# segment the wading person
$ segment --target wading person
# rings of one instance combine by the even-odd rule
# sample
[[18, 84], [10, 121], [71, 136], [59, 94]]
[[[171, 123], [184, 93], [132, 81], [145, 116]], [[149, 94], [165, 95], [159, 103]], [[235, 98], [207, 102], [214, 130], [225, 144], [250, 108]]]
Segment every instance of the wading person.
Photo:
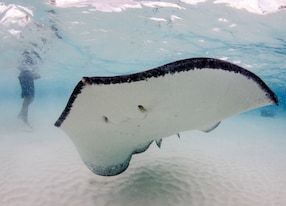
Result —
[[25, 69], [27, 70], [21, 70], [21, 71], [18, 77], [21, 87], [22, 90], [21, 95], [22, 99], [23, 97], [23, 101], [21, 110], [18, 116], [29, 128], [30, 126], [28, 120], [28, 112], [29, 106], [32, 102], [34, 98], [35, 91], [34, 86], [34, 80], [40, 78], [40, 75], [32, 71]]

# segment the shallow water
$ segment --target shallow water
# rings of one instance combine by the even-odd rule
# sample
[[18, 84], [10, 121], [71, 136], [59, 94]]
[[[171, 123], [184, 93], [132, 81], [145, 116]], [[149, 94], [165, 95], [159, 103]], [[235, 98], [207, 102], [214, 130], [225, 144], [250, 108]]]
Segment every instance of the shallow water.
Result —
[[12, 133], [1, 134], [1, 144], [0, 149], [1, 159], [1, 184], [0, 188], [1, 200], [1, 205], [104, 205], [227, 205], [285, 205], [286, 189], [285, 173], [286, 169], [285, 161], [286, 157], [285, 150], [286, 141], [285, 137], [285, 118], [264, 118], [252, 115], [242, 115], [223, 122], [216, 130], [208, 134], [196, 131], [181, 133], [181, 140], [174, 136], [169, 137], [164, 140], [161, 149], [158, 149], [154, 143], [145, 153], [133, 156], [130, 166], [127, 171], [120, 175], [113, 177], [101, 177], [90, 172], [80, 159], [71, 141], [59, 130], [38, 126], [32, 133], [16, 130]]
[[[58, 1], [58, 5], [52, 5], [48, 2], [12, 1], [1, 1], [0, 6], [0, 95], [1, 99], [0, 116], [0, 156], [1, 160], [0, 183], [0, 205], [164, 205], [286, 205], [286, 158], [285, 147], [286, 75], [285, 10], [277, 8], [286, 5], [286, 1], [273, 1], [270, 6], [264, 1], [241, 3], [241, 9], [233, 0], [226, 4], [214, 3], [209, 1], [191, 4], [184, 1], [151, 2], [143, 1], [114, 1], [107, 3], [100, 1], [84, 1], [86, 5], [79, 7], [76, 0], [72, 6], [65, 1]], [[153, 145], [145, 153], [134, 156], [127, 171], [121, 175], [109, 178], [97, 176], [90, 172], [82, 162], [72, 143], [64, 133], [53, 125], [64, 107], [76, 83], [84, 76], [124, 74], [146, 70], [175, 60], [200, 56], [224, 59], [239, 65], [255, 73], [263, 79], [277, 95], [280, 101], [279, 106], [273, 106], [260, 109], [226, 120], [214, 132], [206, 134], [195, 131], [182, 133], [180, 140], [174, 136], [165, 139], [160, 150]], [[36, 90], [36, 97], [30, 108], [29, 118], [33, 129], [28, 131], [17, 118], [21, 106], [20, 89], [17, 77], [18, 73], [18, 66], [24, 64], [21, 54], [25, 48], [38, 54], [40, 58], [34, 57], [35, 63], [33, 67], [40, 73], [41, 78], [35, 82]]]

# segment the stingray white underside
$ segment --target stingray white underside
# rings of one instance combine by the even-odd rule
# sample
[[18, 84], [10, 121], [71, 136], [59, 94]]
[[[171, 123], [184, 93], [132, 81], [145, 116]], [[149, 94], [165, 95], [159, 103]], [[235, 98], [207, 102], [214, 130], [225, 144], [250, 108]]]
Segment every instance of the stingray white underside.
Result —
[[138, 81], [109, 84], [90, 84], [86, 83], [78, 94], [66, 119], [62, 122], [61, 127], [72, 140], [86, 165], [96, 174], [109, 176], [119, 174], [126, 169], [133, 154], [145, 151], [154, 140], [160, 145], [160, 139], [188, 130], [196, 130], [209, 131], [216, 127], [221, 120], [236, 114], [255, 108], [276, 103], [269, 96], [266, 90], [255, 80], [238, 72], [207, 68], [196, 68], [192, 70], [173, 73], [167, 73], [161, 76], [153, 77]]

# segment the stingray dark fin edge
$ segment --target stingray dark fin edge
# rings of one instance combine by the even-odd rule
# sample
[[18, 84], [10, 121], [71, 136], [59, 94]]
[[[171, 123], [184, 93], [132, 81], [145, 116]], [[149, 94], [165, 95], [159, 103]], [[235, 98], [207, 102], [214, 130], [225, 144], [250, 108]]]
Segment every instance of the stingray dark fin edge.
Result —
[[79, 93], [80, 95], [81, 91], [85, 85], [81, 80], [76, 86], [73, 91], [69, 99], [67, 104], [66, 104], [65, 108], [58, 119], [54, 124], [54, 126], [58, 127], [62, 126], [61, 125], [68, 116], [72, 108], [72, 106], [78, 95]]
[[265, 93], [265, 95], [271, 104], [278, 105], [279, 103], [278, 99], [274, 92], [265, 84], [263, 80], [253, 73], [239, 66], [229, 62], [223, 60], [211, 58], [203, 57], [197, 58], [192, 58], [175, 61], [152, 69], [137, 73], [125, 75], [105, 77], [83, 77], [81, 81], [77, 85], [73, 91], [71, 95], [65, 108], [58, 119], [54, 125], [59, 128], [69, 114], [73, 104], [78, 95], [86, 84], [99, 84], [113, 84], [128, 83], [146, 80], [153, 77], [156, 78], [167, 74], [171, 74], [198, 69], [218, 69], [230, 72], [238, 73], [247, 77], [248, 78], [253, 80]]

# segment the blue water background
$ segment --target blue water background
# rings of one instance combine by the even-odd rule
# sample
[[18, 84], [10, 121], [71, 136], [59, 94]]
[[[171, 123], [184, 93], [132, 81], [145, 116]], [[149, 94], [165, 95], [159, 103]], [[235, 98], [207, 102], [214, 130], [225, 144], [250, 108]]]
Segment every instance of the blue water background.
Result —
[[[58, 8], [45, 3], [21, 1], [14, 3], [30, 8], [34, 13], [29, 24], [22, 28], [14, 25], [7, 27], [1, 25], [0, 88], [0, 96], [2, 101], [1, 110], [6, 112], [10, 109], [13, 114], [17, 112], [21, 103], [20, 94], [20, 86], [17, 78], [19, 65], [23, 64], [21, 57], [22, 52], [27, 48], [39, 54], [42, 60], [36, 59], [35, 67], [42, 77], [35, 82], [36, 88], [36, 97], [34, 103], [35, 113], [43, 112], [42, 105], [46, 105], [52, 111], [59, 115], [66, 103], [74, 87], [82, 76], [105, 76], [127, 74], [147, 70], [180, 59], [196, 57], [203, 57], [220, 58], [237, 64], [253, 72], [263, 79], [277, 95], [279, 99], [279, 106], [272, 106], [265, 108], [285, 117], [286, 105], [286, 42], [285, 38], [286, 30], [285, 24], [286, 12], [281, 11], [264, 15], [250, 13], [245, 10], [232, 8], [224, 4], [215, 4], [208, 2], [190, 5], [175, 1], [169, 1], [176, 4], [182, 8], [168, 7], [147, 7], [127, 9], [121, 12], [102, 12], [91, 6], [79, 8]], [[9, 34], [8, 30], [15, 28], [21, 30], [21, 38]], [[259, 110], [255, 110], [252, 114], [259, 114]]]

